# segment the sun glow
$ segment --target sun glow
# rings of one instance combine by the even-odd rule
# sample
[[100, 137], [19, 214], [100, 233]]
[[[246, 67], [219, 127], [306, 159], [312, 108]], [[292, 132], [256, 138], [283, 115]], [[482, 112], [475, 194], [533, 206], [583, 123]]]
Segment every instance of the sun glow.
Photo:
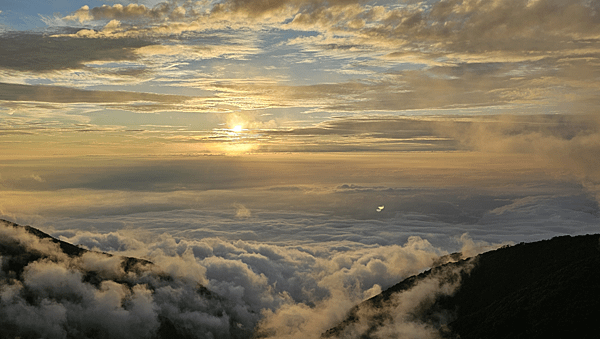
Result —
[[233, 132], [234, 132], [238, 133], [242, 131], [242, 125], [236, 125], [232, 128]]

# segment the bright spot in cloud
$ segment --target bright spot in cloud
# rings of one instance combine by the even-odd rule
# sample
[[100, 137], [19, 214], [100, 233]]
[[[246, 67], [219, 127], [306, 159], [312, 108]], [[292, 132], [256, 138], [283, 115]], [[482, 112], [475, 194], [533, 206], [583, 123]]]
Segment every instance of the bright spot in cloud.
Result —
[[242, 130], [242, 125], [235, 125], [232, 130], [237, 133], [241, 132]]

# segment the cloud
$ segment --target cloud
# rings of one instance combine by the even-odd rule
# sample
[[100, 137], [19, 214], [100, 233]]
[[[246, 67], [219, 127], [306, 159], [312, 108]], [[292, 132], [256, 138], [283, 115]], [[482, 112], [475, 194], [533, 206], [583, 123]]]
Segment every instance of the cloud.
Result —
[[[119, 333], [132, 337], [144, 337], [167, 320], [177, 328], [194, 333], [207, 328], [215, 335], [227, 336], [232, 324], [242, 333], [257, 326], [264, 335], [278, 337], [318, 334], [336, 324], [354, 304], [431, 265], [438, 256], [459, 249], [471, 255], [493, 248], [504, 241], [537, 240], [559, 234], [589, 233], [597, 227], [598, 205], [572, 186], [529, 187], [517, 194], [513, 175], [507, 193], [474, 194], [472, 190], [373, 186], [356, 179], [361, 166], [340, 166], [339, 159], [331, 164], [339, 169], [351, 168], [355, 181], [334, 184], [330, 192], [298, 184], [295, 189], [274, 189], [271, 200], [248, 195], [246, 201], [240, 197], [253, 191], [222, 189], [223, 195], [213, 194], [205, 199], [226, 209], [177, 209], [177, 200], [190, 202], [198, 192], [172, 192], [159, 196], [146, 192], [105, 192], [113, 195], [98, 195], [95, 201], [104, 203], [102, 217], [85, 216], [69, 211], [68, 218], [53, 218], [54, 233], [62, 239], [94, 249], [150, 259], [156, 268], [126, 273], [118, 258], [89, 253], [75, 260], [60, 253], [56, 246], [21, 234], [3, 233], [1, 239], [18, 239], [25, 246], [53, 256], [51, 261], [38, 261], [27, 268], [24, 283], [12, 283], [2, 290], [2, 309], [17, 315], [38, 315], [44, 327], [57, 322], [64, 325], [51, 330], [59, 337], [66, 326], [101, 329], [104, 322], [118, 324]], [[333, 217], [329, 214], [307, 212], [306, 201], [330, 208], [335, 200], [351, 210], [372, 202], [367, 211], [375, 217], [360, 221], [361, 214]], [[93, 205], [81, 192], [54, 190], [51, 195], [56, 205], [72, 205], [61, 200], [62, 193], [78, 201], [87, 212]], [[175, 204], [161, 212], [151, 205], [152, 211], [131, 210], [121, 213], [133, 201], [146, 206], [150, 198]], [[408, 327], [404, 318], [391, 319], [387, 329], [395, 332], [428, 331], [427, 327]], [[255, 165], [235, 159], [222, 158], [224, 170], [235, 163], [240, 173], [264, 173], [252, 169]], [[196, 294], [198, 282], [229, 300], [232, 305], [219, 298], [207, 301]], [[276, 205], [283, 198], [292, 201], [297, 210], [283, 209], [267, 210], [259, 204]], [[250, 218], [238, 218], [232, 201], [243, 201], [242, 207], [253, 210]], [[23, 285], [40, 293], [39, 304], [28, 303]], [[415, 298], [440, 286], [451, 292], [449, 285], [433, 283], [416, 292]], [[526, 127], [545, 130], [556, 125], [558, 131], [569, 134], [563, 127], [547, 122]], [[475, 163], [457, 162], [466, 168], [482, 163], [498, 164], [478, 157]], [[426, 161], [417, 175], [435, 177], [423, 170], [432, 164]], [[415, 159], [404, 157], [401, 162], [406, 170]], [[43, 281], [55, 282], [52, 286], [70, 286], [69, 290], [45, 286]], [[386, 208], [379, 214], [374, 210], [383, 198]], [[34, 336], [42, 328], [23, 322], [32, 332]], [[134, 328], [124, 324], [138, 321], [148, 325]], [[17, 317], [6, 317], [5, 324], [19, 323]], [[361, 130], [349, 121], [339, 127]], [[92, 271], [102, 279], [99, 285], [96, 279], [84, 273]], [[10, 193], [2, 192], [5, 199], [17, 201]], [[260, 184], [273, 189], [272, 181], [265, 180]], [[383, 163], [397, 169], [397, 164], [384, 159]], [[41, 171], [40, 175], [50, 182], [52, 177]], [[168, 168], [185, 168], [185, 162]], [[457, 215], [469, 216], [459, 220], [450, 218]], [[538, 185], [537, 181], [525, 180], [528, 185]], [[27, 196], [29, 206], [38, 206]], [[282, 192], [293, 193], [296, 197], [284, 196]], [[386, 168], [375, 164], [383, 174]], [[13, 176], [3, 171], [3, 178]], [[10, 259], [2, 257], [3, 265]], [[408, 304], [404, 300], [395, 306]], [[365, 163], [373, 166], [367, 157]]]
[[29, 177], [32, 179], [36, 181], [41, 183], [45, 181], [43, 178], [38, 175], [34, 174], [33, 174]]
[[71, 15], [66, 17], [65, 20], [76, 20], [81, 23], [93, 20], [113, 20], [115, 19], [120, 20], [134, 18], [136, 19], [145, 17], [149, 18], [162, 16], [159, 10], [151, 11], [153, 10], [143, 5], [133, 3], [126, 6], [119, 4], [111, 5], [104, 5], [100, 7], [95, 7], [90, 10], [89, 6], [85, 5]]
[[[40, 253], [44, 255], [45, 257], [56, 260], [66, 260], [67, 256], [62, 251], [58, 245], [48, 239], [41, 239], [30, 234], [23, 228], [16, 228], [9, 225], [4, 221], [0, 221], [1, 225], [0, 231], [6, 240], [4, 244], [7, 248], [16, 247], [21, 247], [36, 254]], [[2, 260], [8, 262], [8, 257]]]
[[[172, 66], [174, 60], [196, 61], [200, 60], [221, 58], [242, 60], [253, 54], [258, 54], [260, 51], [253, 42], [249, 41], [242, 42], [225, 34], [221, 34], [218, 38], [212, 37], [206, 44], [200, 45], [177, 44], [161, 45], [151, 45], [139, 48], [134, 52], [144, 59], [149, 59], [155, 62], [162, 61]], [[198, 84], [193, 83], [191, 84], [182, 84], [182, 86], [188, 85], [197, 86]]]
[[0, 95], [0, 100], [9, 101], [22, 101], [60, 103], [102, 103], [106, 104], [127, 103], [138, 101], [144, 102], [175, 103], [187, 99], [183, 96], [133, 92], [117, 91], [95, 91], [56, 86], [31, 85], [27, 85], [4, 83], [0, 83], [0, 90], [3, 92]]
[[[140, 245], [139, 241], [124, 241], [134, 247], [125, 248], [117, 253], [136, 252], [152, 259], [156, 265], [146, 264], [124, 270], [123, 258], [99, 253], [87, 252], [80, 257], [66, 256], [57, 245], [47, 239], [42, 241], [21, 229], [2, 225], [3, 245], [21, 247], [20, 251], [37, 251], [41, 257], [24, 263], [22, 279], [5, 279], [7, 265], [3, 266], [0, 310], [4, 334], [32, 334], [50, 333], [54, 337], [62, 337], [67, 334], [96, 332], [119, 338], [148, 337], [166, 325], [181, 335], [231, 337], [235, 338], [249, 336], [262, 310], [274, 310], [283, 304], [295, 303], [296, 298], [314, 302], [318, 296], [302, 287], [318, 286], [319, 273], [311, 271], [327, 263], [326, 259], [318, 259], [302, 251], [273, 246], [240, 242], [231, 243], [213, 239], [206, 241], [191, 241], [164, 236], [156, 241]], [[407, 256], [416, 251], [427, 258], [436, 256], [426, 253], [432, 248], [413, 247], [423, 240], [415, 239], [405, 249]], [[99, 234], [85, 233], [78, 235], [78, 241], [90, 237], [110, 239]], [[198, 289], [198, 283], [205, 284], [211, 291], [219, 293], [221, 298]], [[6, 253], [2, 258], [2, 263], [17, 260]], [[27, 320], [33, 314], [40, 319], [35, 325]], [[328, 267], [327, 274], [335, 273], [336, 267]]]
[[[527, 196], [577, 196], [576, 201], [584, 201], [582, 185], [597, 182], [586, 156], [576, 157], [580, 162], [568, 159], [577, 153], [538, 152], [527, 139], [543, 132], [551, 141], [567, 145], [593, 139], [595, 126], [589, 121], [557, 116], [542, 118], [534, 123], [534, 116], [501, 118], [493, 116], [337, 119], [313, 129], [297, 129], [282, 133], [262, 132], [262, 138], [286, 151], [298, 149], [296, 154], [258, 154], [251, 156], [222, 157], [200, 156], [186, 150], [187, 143], [178, 145], [176, 156], [157, 159], [142, 151], [140, 158], [105, 162], [100, 158], [84, 157], [64, 158], [59, 165], [33, 159], [24, 164], [19, 158], [5, 161], [1, 169], [3, 193], [0, 202], [5, 213], [38, 214], [57, 217], [80, 217], [92, 215], [116, 216], [122, 214], [189, 210], [226, 211], [231, 218], [235, 215], [235, 204], [240, 204], [260, 218], [284, 212], [338, 217], [360, 221], [372, 220], [381, 221], [399, 218], [420, 235], [428, 233], [429, 229], [418, 230], [418, 223], [412, 217], [443, 223], [473, 225], [490, 211]], [[225, 236], [229, 232], [244, 239], [256, 239], [257, 233], [250, 225], [233, 220], [229, 227], [221, 222], [201, 228], [206, 236]], [[378, 242], [390, 235], [377, 234], [377, 223], [367, 227], [368, 233], [342, 232], [336, 221], [328, 221], [322, 226], [332, 232], [323, 239], [344, 238]], [[272, 235], [281, 240], [302, 229], [298, 226], [276, 228]], [[363, 145], [365, 153], [348, 154], [340, 151], [357, 149], [355, 143]], [[33, 173], [46, 181], [38, 182], [24, 177]], [[409, 148], [438, 152], [396, 152]], [[335, 149], [333, 154], [309, 152]], [[395, 152], [379, 152], [384, 146]], [[383, 204], [386, 208], [378, 213], [375, 209]], [[593, 153], [593, 147], [579, 151]], [[548, 215], [539, 215], [540, 220], [547, 220]], [[299, 232], [313, 240], [309, 233]]]
[[[471, 116], [389, 117], [372, 117], [335, 119], [313, 127], [266, 132], [274, 136], [286, 136], [290, 138], [311, 138], [315, 140], [326, 140], [333, 144], [342, 138], [350, 140], [368, 149], [378, 149], [380, 140], [385, 146], [394, 145], [397, 150], [402, 149], [406, 150], [423, 145], [432, 150], [458, 150], [490, 154], [531, 155], [530, 164], [534, 166], [545, 166], [545, 171], [557, 175], [567, 175], [588, 187], [597, 195], [597, 188], [600, 178], [595, 170], [598, 165], [593, 155], [599, 151], [600, 135], [600, 123], [595, 115], [585, 114], [545, 115], [538, 114], [513, 115]], [[337, 150], [345, 150], [345, 144], [336, 144]], [[321, 141], [319, 147], [326, 148], [328, 143]], [[357, 147], [350, 144], [349, 148]]]
[[[93, 7], [85, 6], [66, 18], [75, 21], [113, 20], [143, 22], [145, 26], [123, 28], [124, 35], [178, 33], [216, 27], [224, 22], [249, 26], [272, 25], [278, 26], [285, 21], [284, 27], [296, 29], [335, 33], [351, 37], [358, 51], [364, 51], [362, 47], [384, 49], [391, 53], [405, 52], [418, 54], [425, 51], [431, 61], [445, 54], [449, 58], [466, 58], [471, 55], [493, 58], [496, 51], [496, 57], [512, 58], [523, 57], [534, 60], [548, 52], [588, 49], [578, 41], [597, 38], [597, 19], [594, 15], [594, 6], [591, 2], [571, 1], [557, 3], [551, 0], [535, 1], [497, 1], [490, 3], [470, 1], [439, 1], [431, 3], [372, 6], [361, 1], [309, 1], [295, 0], [273, 1], [244, 1], [232, 0], [218, 3], [211, 8], [201, 4], [197, 6], [190, 3], [163, 2], [152, 8], [136, 4]], [[417, 46], [430, 46], [424, 49]]]
[[236, 210], [236, 217], [241, 218], [249, 218], [251, 215], [251, 211], [244, 206], [240, 204], [234, 204], [234, 206]]
[[245, 1], [231, 0], [213, 4], [169, 1], [160, 3], [152, 8], [136, 4], [93, 7], [85, 6], [65, 18], [72, 21], [109, 23], [102, 29], [83, 29], [70, 36], [123, 38], [130, 37], [153, 37], [219, 29], [229, 30], [242, 27], [259, 30], [266, 27], [318, 32], [320, 36], [293, 38], [289, 41], [300, 41], [308, 49], [319, 50], [332, 56], [353, 58], [359, 56], [429, 65], [444, 65], [493, 62], [510, 63], [587, 55], [597, 59], [598, 51], [593, 42], [600, 33], [597, 29], [598, 18], [594, 14], [597, 8], [593, 3], [574, 0], [557, 3], [553, 0], [529, 1], [524, 0], [512, 1], [504, 0], [491, 2], [465, 1], [437, 1], [433, 2], [372, 5], [362, 1], [346, 0], [335, 1], [293, 0], [271, 1]]
[[[198, 11], [200, 7], [190, 1], [186, 2], [178, 1], [169, 1], [167, 2], [161, 2], [151, 8], [143, 4], [131, 3], [125, 6], [121, 4], [105, 5], [91, 8], [87, 5], [83, 6], [72, 14], [64, 17], [63, 20], [72, 21], [76, 21], [80, 23], [84, 23], [92, 21], [99, 21], [103, 20], [108, 21], [116, 20], [123, 21], [129, 21], [138, 23], [146, 21], [157, 22], [168, 20], [178, 20], [183, 19], [187, 16], [196, 17], [199, 15]], [[179, 6], [178, 3], [184, 3]]]
[[468, 273], [476, 264], [476, 259], [460, 266], [444, 267], [438, 267], [415, 278], [405, 281], [400, 285], [394, 286], [394, 291], [387, 291], [380, 295], [359, 305], [350, 311], [350, 315], [344, 320], [353, 319], [350, 321], [342, 323], [327, 333], [326, 338], [341, 338], [358, 337], [367, 335], [373, 338], [406, 337], [425, 338], [442, 338], [443, 329], [452, 319], [452, 310], [432, 310], [431, 307], [440, 296], [452, 295], [460, 285], [461, 276]]
[[[406, 112], [413, 110], [452, 109], [531, 110], [532, 105], [543, 105], [546, 110], [592, 112], [598, 100], [594, 94], [598, 49], [594, 44], [595, 28], [594, 4], [570, 1], [553, 6], [550, 1], [523, 2], [496, 1], [492, 3], [441, 1], [419, 6], [411, 4], [373, 6], [354, 1], [291, 1], [259, 2], [227, 1], [215, 5], [212, 12], [201, 6], [197, 8], [188, 3], [163, 3], [153, 8], [135, 4], [81, 8], [72, 19], [91, 17], [100, 26], [74, 30], [66, 27], [62, 33], [45, 37], [22, 33], [3, 34], [2, 39], [5, 53], [0, 60], [0, 67], [16, 71], [91, 70], [86, 65], [111, 61], [135, 61], [148, 75], [148, 83], [213, 91], [215, 95], [174, 107], [188, 111], [217, 112], [274, 108], [302, 107], [311, 112], [338, 112], [347, 114], [372, 111]], [[197, 74], [196, 66], [206, 59], [246, 60], [243, 75], [226, 76], [230, 79], [215, 81], [217, 69]], [[249, 72], [256, 65], [250, 61], [252, 55], [264, 55], [270, 64], [270, 50], [282, 51], [286, 70], [274, 71], [266, 78], [263, 71]], [[315, 74], [325, 72], [336, 76], [326, 82], [291, 85], [286, 80], [293, 74], [304, 71], [308, 61], [321, 60], [307, 69]], [[95, 82], [77, 80], [77, 85], [97, 85], [99, 73], [114, 85], [135, 80], [121, 76], [133, 70], [98, 67], [91, 76]], [[152, 111], [174, 109], [172, 106], [150, 103], [146, 105], [120, 105], [118, 109]], [[187, 79], [178, 85], [162, 74], [175, 62], [185, 64], [180, 70], [170, 69], [168, 75]], [[25, 52], [28, 45], [42, 45], [40, 53]], [[65, 76], [64, 83], [72, 85], [74, 79]], [[565, 20], [562, 12], [566, 10], [573, 19]], [[88, 50], [92, 47], [96, 53], [73, 53]], [[161, 78], [151, 78], [150, 74], [160, 74]]]
[[[3, 47], [0, 51], [0, 67], [20, 71], [28, 71], [47, 72], [51, 71], [82, 68], [85, 63], [97, 61], [113, 61], [134, 60], [138, 57], [132, 52], [137, 48], [147, 46], [153, 43], [139, 39], [121, 39], [117, 40], [105, 39], [90, 40], [84, 39], [70, 39], [50, 37], [42, 34], [25, 32], [13, 32], [0, 35], [0, 43]], [[30, 46], [38, 46], [35, 51], [30, 50]]]
[[[296, 106], [313, 108], [312, 111], [321, 112], [358, 113], [379, 111], [411, 113], [415, 110], [429, 110], [428, 114], [435, 114], [432, 110], [448, 109], [477, 110], [481, 111], [486, 107], [491, 112], [513, 111], [539, 113], [539, 106], [565, 113], [580, 113], [591, 112], [597, 100], [590, 95], [590, 87], [595, 82], [584, 74], [595, 74], [593, 69], [569, 58], [564, 59], [559, 63], [557, 59], [546, 58], [538, 61], [512, 63], [506, 62], [487, 62], [478, 60], [428, 67], [416, 65], [417, 70], [402, 70], [365, 76], [366, 79], [294, 86], [283, 83], [235, 82], [223, 82], [213, 85], [215, 90], [222, 92], [225, 96], [256, 98], [272, 107]], [[353, 54], [352, 49], [340, 52], [335, 51], [335, 57], [345, 58], [346, 53]], [[367, 68], [355, 64], [348, 69], [359, 71]], [[568, 95], [559, 89], [567, 84], [571, 89]], [[572, 103], [568, 111], [564, 107], [566, 102]], [[343, 71], [339, 66], [330, 72]], [[327, 60], [328, 56], [318, 58]]]
[[64, 17], [64, 20], [78, 21], [80, 23], [84, 23], [84, 22], [93, 20], [95, 18], [90, 14], [89, 9], [90, 9], [88, 5], [84, 5], [79, 9], [71, 14], [71, 15]]
[[[3, 253], [2, 262], [11, 264], [2, 265], [0, 310], [3, 335], [40, 335], [59, 338], [69, 335], [89, 335], [95, 333], [116, 338], [144, 338], [156, 335], [159, 330], [173, 334], [203, 338], [220, 337], [238, 338], [248, 336], [257, 317], [248, 312], [245, 305], [234, 305], [200, 289], [194, 267], [197, 263], [187, 263], [176, 257], [170, 257], [170, 265], [165, 263], [168, 257], [163, 258], [161, 264], [165, 271], [152, 264], [138, 265], [124, 270], [123, 258], [99, 253], [86, 252], [80, 257], [67, 256], [53, 243], [48, 240], [40, 240], [31, 234], [3, 223], [1, 230], [4, 236], [2, 242], [3, 247], [12, 246], [14, 251]], [[20, 277], [8, 269], [16, 265], [24, 265]], [[21, 252], [34, 254], [23, 261], [16, 254]], [[37, 318], [35, 323], [30, 320], [33, 315]], [[180, 269], [172, 270], [177, 265]]]
[[303, 30], [311, 30], [349, 36], [357, 51], [371, 50], [376, 46], [379, 50], [418, 55], [424, 50], [431, 62], [445, 55], [448, 61], [455, 58], [467, 60], [469, 55], [492, 59], [502, 57], [506, 60], [524, 58], [535, 60], [549, 52], [563, 51], [567, 53], [589, 47], [577, 42], [598, 37], [597, 23], [598, 19], [594, 14], [595, 5], [589, 2], [574, 1], [560, 2], [546, 0], [533, 2], [524, 0], [484, 2], [470, 1], [439, 1], [419, 4], [405, 3], [392, 6], [385, 4], [374, 6], [357, 1], [244, 1], [231, 0], [216, 4], [211, 11], [211, 16], [219, 19], [243, 15], [256, 19], [278, 17], [280, 22], [288, 21], [285, 27]]
[[447, 52], [453, 51], [468, 54], [482, 54], [492, 51], [520, 54], [529, 53], [535, 54], [559, 50], [572, 50], [574, 46], [569, 46], [570, 41], [597, 37], [597, 18], [593, 13], [594, 5], [588, 2], [574, 1], [559, 2], [547, 0], [532, 2], [524, 0], [520, 1], [496, 1], [492, 2], [460, 1], [437, 1], [428, 9], [424, 11], [420, 8], [409, 8], [389, 11], [384, 24], [371, 31], [378, 34], [390, 33], [395, 37], [413, 41], [422, 41], [439, 42], [432, 52], [440, 47]]
[[202, 31], [213, 25], [202, 25], [201, 21], [206, 18], [205, 2], [179, 1], [158, 2], [152, 9], [142, 4], [132, 3], [125, 6], [121, 4], [106, 5], [90, 8], [87, 4], [71, 14], [60, 19], [67, 22], [90, 23], [97, 25], [105, 24], [103, 29], [82, 29], [73, 34], [61, 34], [57, 36], [67, 36], [83, 38], [126, 38], [163, 36], [182, 33], [188, 31]]
[[560, 171], [578, 180], [587, 187], [597, 196], [600, 177], [595, 169], [599, 164], [593, 155], [600, 151], [600, 121], [596, 115], [566, 115], [512, 116], [508, 115], [495, 118], [493, 122], [477, 122], [461, 124], [455, 128], [449, 128], [443, 124], [439, 127], [447, 132], [453, 133], [455, 138], [464, 145], [475, 150], [503, 154], [528, 154], [537, 159], [547, 163], [549, 170]]
[[[350, 307], [372, 296], [370, 289], [362, 293], [344, 284], [337, 284], [330, 297], [317, 303], [315, 307], [309, 307], [303, 304], [287, 305], [274, 312], [267, 311], [259, 324], [257, 331], [261, 337], [270, 338], [314, 338], [319, 337], [334, 324], [338, 324], [347, 319], [349, 313], [353, 314], [356, 322], [345, 328], [342, 334], [338, 333], [340, 338], [353, 337], [358, 337], [363, 330], [377, 328], [375, 337], [389, 337], [393, 332], [394, 336], [410, 334], [420, 337], [432, 337], [440, 327], [433, 329], [430, 325], [419, 323], [419, 309], [425, 309], [432, 304], [439, 295], [449, 295], [459, 286], [461, 273], [470, 269], [471, 265], [467, 265], [457, 270], [448, 270], [438, 269], [435, 273], [420, 281], [408, 291], [390, 296], [390, 302], [371, 309], [368, 302], [360, 305], [358, 310]], [[371, 288], [381, 293], [381, 287], [376, 284]], [[376, 270], [380, 270], [384, 267], [370, 262], [368, 266], [379, 266]], [[408, 242], [419, 242], [415, 238]], [[381, 325], [375, 328], [374, 324]], [[375, 321], [376, 316], [379, 321]]]
[[[430, 265], [440, 252], [425, 240], [413, 236], [405, 245], [329, 251], [325, 247], [321, 249], [302, 246], [280, 246], [262, 243], [239, 241], [226, 241], [208, 238], [197, 240], [177, 238], [164, 235], [157, 239], [148, 238], [149, 243], [128, 242], [134, 246], [122, 250], [120, 253], [136, 253], [145, 257], [149, 257], [161, 267], [168, 267], [165, 262], [175, 262], [178, 257], [189, 261], [186, 268], [194, 263], [205, 268], [206, 287], [238, 305], [245, 305], [256, 316], [261, 315], [258, 333], [269, 333], [279, 337], [287, 333], [293, 337], [301, 333], [313, 337], [339, 321], [351, 306], [380, 289], [380, 285], [387, 286]], [[79, 232], [73, 237], [64, 239], [84, 243], [87, 237], [100, 238], [98, 234]], [[189, 276], [189, 270], [185, 270], [184, 276]], [[170, 275], [182, 279], [171, 271]], [[295, 320], [290, 324], [292, 315]], [[120, 234], [121, 239], [126, 235]]]

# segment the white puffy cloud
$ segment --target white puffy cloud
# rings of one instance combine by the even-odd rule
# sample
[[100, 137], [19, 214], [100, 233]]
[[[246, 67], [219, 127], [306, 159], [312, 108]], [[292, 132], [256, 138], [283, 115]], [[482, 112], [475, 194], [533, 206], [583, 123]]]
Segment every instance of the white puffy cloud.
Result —
[[152, 8], [150, 8], [142, 4], [131, 3], [125, 6], [121, 4], [115, 4], [111, 6], [106, 4], [99, 7], [95, 7], [91, 8], [87, 5], [83, 6], [78, 10], [64, 18], [64, 20], [70, 20], [82, 23], [95, 20], [133, 20], [137, 21], [142, 20], [159, 20], [169, 18], [180, 18], [184, 17], [187, 11], [183, 6], [178, 6], [173, 2], [163, 2]]
[[133, 259], [124, 264], [122, 257], [96, 252], [86, 252], [79, 256], [67, 255], [48, 239], [41, 239], [21, 229], [3, 223], [0, 229], [3, 233], [2, 244], [3, 251], [0, 287], [1, 336], [44, 336], [50, 338], [62, 338], [72, 335], [82, 337], [99, 335], [114, 338], [145, 338], [156, 335], [160, 327], [168, 334], [202, 338], [226, 337], [237, 338], [248, 336], [256, 322], [256, 315], [249, 312], [247, 304], [235, 304], [202, 289], [202, 269], [200, 274], [193, 268], [199, 266], [174, 256], [167, 256], [153, 264]]
[[64, 16], [64, 20], [68, 20], [77, 21], [81, 23], [93, 20], [94, 18], [90, 13], [89, 11], [90, 9], [88, 5], [84, 5], [79, 9], [71, 14], [65, 17]]

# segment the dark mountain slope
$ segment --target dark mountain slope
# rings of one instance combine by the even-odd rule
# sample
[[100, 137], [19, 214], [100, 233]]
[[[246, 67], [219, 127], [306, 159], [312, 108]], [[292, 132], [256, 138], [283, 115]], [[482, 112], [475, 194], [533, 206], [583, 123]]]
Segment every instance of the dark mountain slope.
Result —
[[[597, 338], [596, 325], [600, 312], [600, 235], [588, 235], [575, 237], [565, 236], [543, 241], [506, 247], [485, 253], [471, 259], [440, 266], [417, 276], [411, 277], [354, 308], [346, 320], [323, 335], [328, 338], [371, 338], [382, 337], [381, 333], [400, 333], [398, 311], [410, 308], [400, 321], [418, 324], [432, 336], [467, 339], [478, 338]], [[435, 281], [437, 289], [432, 291], [427, 298], [422, 298], [412, 305], [399, 305], [405, 300], [416, 300], [401, 297], [413, 293], [424, 281]]]
[[597, 337], [596, 326], [600, 313], [600, 236], [596, 235], [571, 237], [566, 236], [529, 244], [522, 244], [480, 255], [478, 263], [467, 278], [466, 277], [455, 295], [440, 302], [445, 308], [452, 307], [457, 309], [456, 320], [449, 324], [450, 329], [462, 338], [574, 338]]

